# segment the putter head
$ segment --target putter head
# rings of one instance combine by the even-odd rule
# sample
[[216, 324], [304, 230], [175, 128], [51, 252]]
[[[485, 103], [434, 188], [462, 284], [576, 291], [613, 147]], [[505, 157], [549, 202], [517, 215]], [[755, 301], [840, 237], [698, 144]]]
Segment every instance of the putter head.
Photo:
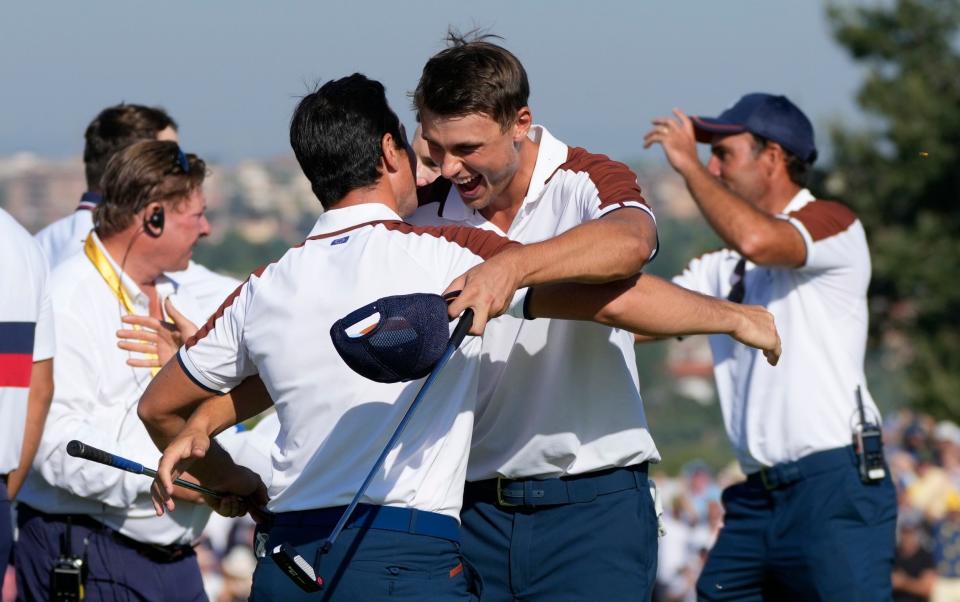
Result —
[[339, 355], [352, 370], [369, 379], [384, 383], [406, 382], [427, 376], [443, 354], [450, 340], [447, 304], [443, 297], [433, 294], [412, 294], [381, 298], [356, 310], [334, 323], [330, 331], [332, 342]]

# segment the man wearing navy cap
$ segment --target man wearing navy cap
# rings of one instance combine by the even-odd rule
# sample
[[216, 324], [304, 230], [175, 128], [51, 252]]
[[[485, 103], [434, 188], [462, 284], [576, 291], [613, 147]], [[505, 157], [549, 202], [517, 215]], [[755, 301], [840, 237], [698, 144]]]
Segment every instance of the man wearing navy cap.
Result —
[[[696, 117], [674, 109], [674, 118], [658, 117], [644, 139], [645, 148], [660, 143], [670, 164], [684, 179], [702, 214], [728, 247], [694, 259], [674, 282], [704, 294], [767, 307], [775, 317], [783, 338], [783, 359], [774, 371], [743, 345], [710, 336], [717, 386], [726, 430], [748, 480], [724, 491], [725, 523], [697, 585], [699, 600], [890, 600], [896, 506], [894, 490], [879, 452], [866, 461], [851, 443], [881, 419], [866, 387], [863, 365], [867, 327], [866, 293], [872, 269], [864, 229], [854, 213], [839, 203], [816, 199], [804, 185], [817, 154], [812, 124], [787, 97], [758, 93], [746, 95], [717, 118]], [[698, 160], [696, 142], [711, 144], [711, 157], [705, 166]]]

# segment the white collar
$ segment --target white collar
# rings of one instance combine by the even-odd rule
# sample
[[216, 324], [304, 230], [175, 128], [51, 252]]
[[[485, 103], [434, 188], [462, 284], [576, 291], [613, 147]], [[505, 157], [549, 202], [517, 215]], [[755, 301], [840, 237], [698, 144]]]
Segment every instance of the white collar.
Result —
[[402, 221], [401, 217], [387, 205], [377, 202], [370, 202], [326, 211], [318, 219], [310, 233], [310, 237], [346, 229], [369, 222], [391, 220]]
[[[124, 291], [133, 303], [144, 306], [149, 306], [149, 298], [139, 287], [135, 280], [123, 271], [102, 243], [95, 230], [91, 230], [91, 235], [95, 244], [109, 263], [111, 267], [118, 276]], [[178, 287], [175, 281], [162, 273], [155, 281], [155, 286], [157, 287], [158, 295], [161, 299], [175, 292]]]
[[816, 198], [808, 189], [803, 188], [790, 200], [781, 213], [785, 215], [798, 210], [810, 202], [816, 200]]

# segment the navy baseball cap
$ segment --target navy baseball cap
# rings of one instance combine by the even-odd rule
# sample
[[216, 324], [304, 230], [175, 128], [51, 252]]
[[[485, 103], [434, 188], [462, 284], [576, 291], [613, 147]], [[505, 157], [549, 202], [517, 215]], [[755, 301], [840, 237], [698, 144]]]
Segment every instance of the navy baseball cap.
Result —
[[330, 333], [333, 344], [339, 355], [352, 370], [369, 379], [384, 383], [406, 382], [427, 376], [444, 353], [450, 338], [447, 302], [443, 297], [433, 294], [411, 294], [381, 298], [350, 313], [333, 324]]
[[713, 134], [733, 134], [748, 132], [775, 142], [800, 159], [811, 164], [816, 160], [817, 155], [812, 124], [802, 111], [785, 96], [762, 93], [752, 93], [744, 96], [718, 117], [712, 118], [692, 116], [696, 137], [699, 142], [709, 143]]

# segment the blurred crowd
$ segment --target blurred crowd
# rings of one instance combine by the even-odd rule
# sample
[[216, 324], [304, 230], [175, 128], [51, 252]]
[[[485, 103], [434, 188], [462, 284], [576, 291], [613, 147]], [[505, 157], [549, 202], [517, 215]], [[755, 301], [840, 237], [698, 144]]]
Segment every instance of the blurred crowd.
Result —
[[[889, 414], [884, 422], [885, 453], [897, 491], [898, 499], [897, 551], [892, 577], [895, 602], [934, 601], [960, 601], [960, 427], [952, 421], [936, 421], [931, 417], [908, 409]], [[696, 579], [723, 523], [722, 490], [744, 478], [735, 462], [717, 473], [700, 460], [688, 463], [677, 477], [672, 477], [662, 473], [654, 476], [663, 503], [666, 534], [660, 541], [657, 589], [654, 596], [655, 602], [684, 602], [696, 600]]]

